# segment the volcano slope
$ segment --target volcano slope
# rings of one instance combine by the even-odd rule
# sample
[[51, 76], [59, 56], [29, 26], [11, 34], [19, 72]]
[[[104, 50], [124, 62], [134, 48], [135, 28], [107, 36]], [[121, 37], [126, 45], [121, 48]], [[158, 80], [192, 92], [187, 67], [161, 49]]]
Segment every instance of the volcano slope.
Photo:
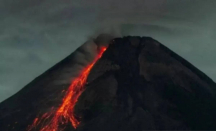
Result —
[[[74, 109], [75, 118], [80, 122], [76, 129], [69, 122], [57, 125], [61, 128], [52, 131], [108, 131], [132, 131], [155, 130], [216, 130], [216, 85], [211, 79], [188, 62], [157, 41], [149, 37], [126, 37], [122, 38], [116, 38], [111, 41], [108, 47], [101, 57], [92, 68], [85, 84], [85, 89], [79, 97]], [[60, 104], [64, 95], [61, 90], [66, 90], [70, 85], [58, 84], [53, 84], [58, 77], [52, 72], [63, 72], [65, 68], [69, 68], [73, 63], [68, 62], [72, 58], [70, 56], [40, 76], [15, 95], [0, 104], [0, 129], [3, 131], [24, 131], [33, 122], [34, 128], [31, 130], [40, 131], [51, 131], [50, 129], [42, 130], [43, 126], [52, 119], [48, 116], [43, 123], [35, 124], [37, 118], [47, 112], [51, 108], [55, 110]]]

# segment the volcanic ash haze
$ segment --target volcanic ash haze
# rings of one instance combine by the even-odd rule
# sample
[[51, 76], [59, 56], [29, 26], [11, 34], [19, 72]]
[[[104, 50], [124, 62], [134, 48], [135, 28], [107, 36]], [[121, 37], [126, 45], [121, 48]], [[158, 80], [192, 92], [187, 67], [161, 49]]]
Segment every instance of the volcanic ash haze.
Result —
[[[111, 40], [107, 35], [102, 35], [95, 40], [86, 43], [74, 53], [69, 56], [46, 72], [37, 78], [15, 95], [0, 104], [0, 128], [5, 131], [13, 131], [11, 130], [23, 131], [27, 128], [34, 131], [125, 131], [162, 130], [216, 130], [216, 84], [211, 79], [188, 62], [157, 41], [149, 37], [131, 37], [115, 38]], [[71, 87], [80, 90], [75, 90], [75, 95], [70, 95]], [[103, 47], [109, 43], [109, 47]], [[68, 102], [74, 104], [67, 104]]]

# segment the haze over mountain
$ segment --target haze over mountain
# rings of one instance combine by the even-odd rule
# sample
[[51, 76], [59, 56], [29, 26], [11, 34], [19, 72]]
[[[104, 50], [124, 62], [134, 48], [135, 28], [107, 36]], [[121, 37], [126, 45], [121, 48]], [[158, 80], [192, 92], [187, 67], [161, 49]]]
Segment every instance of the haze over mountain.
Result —
[[[121, 0], [32, 0], [21, 0], [17, 1], [11, 0], [0, 0], [0, 78], [0, 102], [14, 94], [36, 77], [64, 58], [76, 49], [88, 39], [92, 34], [116, 32], [124, 36], [131, 35], [146, 36], [150, 36], [158, 40], [174, 51], [182, 56], [204, 72], [213, 79], [216, 80], [215, 46], [216, 36], [216, 28], [215, 24], [216, 18], [216, 0], [188, 0], [124, 0], [124, 6]], [[112, 26], [114, 31], [109, 31]]]

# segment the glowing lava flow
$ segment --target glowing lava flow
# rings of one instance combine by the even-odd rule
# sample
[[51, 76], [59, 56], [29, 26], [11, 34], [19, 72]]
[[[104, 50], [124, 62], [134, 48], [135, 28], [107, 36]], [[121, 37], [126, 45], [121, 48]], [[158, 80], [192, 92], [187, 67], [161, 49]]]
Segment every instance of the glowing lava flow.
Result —
[[40, 124], [43, 124], [48, 119], [52, 118], [50, 121], [40, 128], [40, 131], [59, 131], [64, 130], [59, 128], [59, 126], [67, 123], [70, 121], [74, 128], [76, 129], [77, 127], [80, 123], [80, 121], [76, 119], [74, 112], [74, 108], [76, 103], [77, 102], [79, 97], [84, 90], [84, 86], [88, 75], [93, 66], [96, 62], [102, 55], [106, 49], [104, 46], [100, 51], [99, 53], [92, 63], [86, 67], [78, 77], [72, 82], [64, 98], [63, 99], [62, 103], [58, 109], [53, 113], [47, 113], [43, 114], [41, 118], [35, 118], [34, 122], [33, 123], [28, 129], [28, 131], [30, 131]]

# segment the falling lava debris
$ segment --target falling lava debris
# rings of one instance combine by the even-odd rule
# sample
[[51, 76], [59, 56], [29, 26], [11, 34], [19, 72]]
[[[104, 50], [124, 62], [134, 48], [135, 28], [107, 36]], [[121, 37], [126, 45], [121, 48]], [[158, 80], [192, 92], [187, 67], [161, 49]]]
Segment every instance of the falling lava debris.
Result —
[[[64, 130], [62, 129], [58, 129], [60, 128], [59, 125], [64, 125], [70, 122], [75, 129], [76, 129], [80, 122], [75, 116], [74, 112], [74, 108], [79, 97], [81, 95], [85, 88], [84, 87], [85, 84], [88, 76], [92, 68], [97, 61], [102, 55], [105, 52], [106, 48], [107, 47], [101, 47], [99, 53], [91, 64], [87, 65], [77, 78], [74, 79], [71, 84], [67, 91], [65, 96], [62, 101], [62, 103], [59, 108], [55, 111], [53, 111], [53, 108], [50, 112], [43, 114], [39, 119], [38, 117], [34, 119], [33, 123], [29, 126], [27, 130], [30, 131], [40, 124], [41, 124], [45, 126], [40, 127], [40, 131], [55, 131]], [[48, 119], [51, 119], [45, 125], [43, 123]]]

